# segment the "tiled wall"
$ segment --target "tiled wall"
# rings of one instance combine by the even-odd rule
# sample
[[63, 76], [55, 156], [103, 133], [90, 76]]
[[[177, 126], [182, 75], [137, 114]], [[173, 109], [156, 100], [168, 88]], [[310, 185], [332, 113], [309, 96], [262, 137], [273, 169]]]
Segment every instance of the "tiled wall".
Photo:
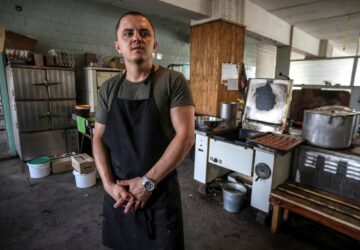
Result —
[[[0, 15], [0, 25], [9, 30], [33, 37], [39, 41], [35, 51], [46, 54], [50, 48], [55, 48], [67, 51], [72, 51], [78, 54], [78, 60], [80, 64], [83, 58], [82, 54], [86, 52], [108, 53], [116, 56], [116, 52], [113, 47], [115, 25], [119, 16], [128, 10], [123, 9], [107, 4], [102, 4], [95, 1], [87, 0], [19, 0], [15, 1], [11, 0], [1, 0]], [[153, 16], [149, 16], [155, 26], [158, 43], [158, 47], [157, 52], [163, 54], [163, 60], [154, 59], [155, 62], [164, 66], [174, 63], [188, 63], [190, 51], [189, 39], [190, 33], [190, 23], [184, 23], [180, 22]], [[245, 45], [245, 64], [248, 68], [252, 67], [256, 67], [256, 59], [257, 55], [256, 51], [257, 41], [250, 37], [246, 36]], [[15, 5], [19, 5], [24, 9], [20, 12], [15, 10]]]
[[[95, 1], [87, 0], [19, 0], [15, 1], [11, 0], [1, 0], [0, 13], [0, 25], [11, 31], [30, 36], [38, 40], [36, 52], [46, 53], [51, 48], [74, 52], [79, 55], [85, 52], [103, 52], [116, 55], [113, 45], [115, 37], [114, 31], [117, 20], [120, 15], [128, 11], [108, 4], [102, 4]], [[155, 26], [158, 43], [158, 47], [157, 52], [163, 54], [162, 60], [153, 59], [156, 63], [166, 66], [172, 63], [178, 63], [189, 62], [189, 40], [190, 28], [188, 24], [152, 16], [149, 16]], [[15, 11], [15, 5], [19, 5], [23, 8], [21, 12]]]

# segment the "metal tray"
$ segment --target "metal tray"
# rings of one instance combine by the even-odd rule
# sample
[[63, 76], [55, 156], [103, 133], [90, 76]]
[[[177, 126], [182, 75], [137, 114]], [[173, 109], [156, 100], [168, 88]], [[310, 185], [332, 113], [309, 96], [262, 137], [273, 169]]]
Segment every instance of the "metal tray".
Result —
[[247, 142], [257, 147], [265, 149], [274, 152], [282, 154], [284, 154], [288, 152], [295, 147], [305, 141], [304, 137], [299, 136], [291, 135], [278, 134], [270, 132], [268, 132], [263, 134], [254, 136], [247, 139]]

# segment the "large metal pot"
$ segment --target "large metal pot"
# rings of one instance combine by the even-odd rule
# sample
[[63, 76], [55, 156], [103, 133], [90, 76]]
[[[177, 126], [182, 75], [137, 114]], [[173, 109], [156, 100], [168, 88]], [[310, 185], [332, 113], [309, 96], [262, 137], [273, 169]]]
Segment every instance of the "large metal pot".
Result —
[[336, 106], [328, 106], [310, 110], [304, 110], [304, 118], [302, 134], [308, 143], [320, 147], [334, 149], [346, 148], [350, 147], [353, 136], [357, 126], [358, 117], [358, 113], [351, 110], [346, 107]]
[[237, 115], [239, 104], [238, 102], [221, 102], [220, 117], [222, 120], [223, 118], [226, 127], [236, 127], [237, 125]]

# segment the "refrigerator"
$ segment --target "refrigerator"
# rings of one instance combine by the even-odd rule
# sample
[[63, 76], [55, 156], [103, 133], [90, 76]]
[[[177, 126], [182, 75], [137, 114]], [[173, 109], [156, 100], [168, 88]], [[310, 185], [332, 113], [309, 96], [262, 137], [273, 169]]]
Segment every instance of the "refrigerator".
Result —
[[40, 67], [36, 66], [16, 65], [10, 65], [6, 67], [6, 73], [11, 111], [12, 122], [17, 153], [23, 161], [27, 161], [33, 158], [41, 156], [53, 156], [78, 151], [78, 136], [75, 124], [71, 119], [72, 108], [76, 104], [75, 81], [75, 73], [73, 69], [69, 68]]

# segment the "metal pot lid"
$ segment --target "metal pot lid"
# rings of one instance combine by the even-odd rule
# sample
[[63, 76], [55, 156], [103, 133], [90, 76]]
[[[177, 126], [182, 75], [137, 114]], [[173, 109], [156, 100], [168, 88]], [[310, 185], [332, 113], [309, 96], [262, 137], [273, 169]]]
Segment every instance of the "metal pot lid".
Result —
[[351, 116], [358, 115], [359, 113], [355, 111], [343, 109], [344, 110], [339, 109], [340, 106], [336, 106], [333, 108], [330, 106], [326, 107], [322, 107], [310, 110], [306, 110], [303, 112], [318, 114], [326, 115], [331, 116]]
[[335, 110], [336, 111], [342, 111], [353, 112], [356, 110], [352, 108], [347, 106], [331, 105], [333, 106], [324, 106], [317, 108], [316, 109], [316, 110], [331, 111]]

